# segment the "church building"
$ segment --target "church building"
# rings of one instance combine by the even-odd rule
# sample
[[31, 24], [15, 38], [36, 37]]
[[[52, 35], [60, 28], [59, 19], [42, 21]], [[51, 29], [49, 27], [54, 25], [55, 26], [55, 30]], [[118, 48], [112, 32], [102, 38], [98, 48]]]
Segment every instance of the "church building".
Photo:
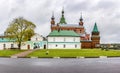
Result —
[[55, 21], [54, 13], [51, 18], [51, 32], [55, 31], [53, 30], [58, 30], [58, 29], [62, 30], [73, 31], [79, 35], [81, 44], [81, 48], [96, 48], [98, 44], [99, 46], [100, 43], [100, 38], [99, 33], [96, 22], [95, 24], [92, 32], [92, 34], [90, 38], [90, 34], [86, 33], [86, 30], [85, 29], [83, 19], [81, 14], [81, 16], [79, 20], [80, 20], [78, 24], [68, 24], [66, 21], [64, 14], [64, 8], [61, 13], [62, 13], [60, 20], [57, 24]]

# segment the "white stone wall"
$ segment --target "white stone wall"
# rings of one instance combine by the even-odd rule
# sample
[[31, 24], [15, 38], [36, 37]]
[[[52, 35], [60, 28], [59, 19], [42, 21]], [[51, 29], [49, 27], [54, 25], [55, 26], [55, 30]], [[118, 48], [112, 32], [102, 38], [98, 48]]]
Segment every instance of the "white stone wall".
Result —
[[[73, 43], [58, 43], [60, 44], [54, 43], [49, 43], [48, 45], [48, 49], [80, 49], [81, 48], [81, 44], [79, 43], [75, 43], [77, 44]], [[76, 46], [75, 47], [75, 45], [76, 45]]]
[[5, 49], [7, 49], [11, 48], [11, 44], [13, 44], [13, 48], [17, 48], [17, 43], [11, 42], [0, 42], [0, 50], [4, 50], [4, 43], [5, 45]]
[[[80, 37], [48, 37], [48, 49], [80, 49], [81, 48]], [[65, 46], [64, 47], [64, 45], [65, 45]]]
[[[0, 42], [0, 50], [4, 50], [4, 43], [5, 45], [5, 49], [10, 49], [11, 48], [11, 44], [13, 44], [13, 48], [18, 48], [18, 47], [17, 43], [13, 42]], [[27, 50], [28, 49], [28, 45], [30, 45], [30, 49], [34, 49], [31, 47], [33, 46], [27, 43], [25, 41], [24, 44], [22, 42], [21, 49], [22, 50]]]
[[48, 42], [80, 42], [80, 37], [48, 37]]

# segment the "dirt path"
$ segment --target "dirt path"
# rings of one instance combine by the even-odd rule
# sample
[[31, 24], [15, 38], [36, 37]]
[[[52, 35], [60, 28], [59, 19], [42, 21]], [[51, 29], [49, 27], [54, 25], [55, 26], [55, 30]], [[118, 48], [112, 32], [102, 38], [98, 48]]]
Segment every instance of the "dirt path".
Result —
[[15, 57], [20, 58], [21, 56], [21, 58], [26, 56], [36, 50], [28, 50], [23, 52], [10, 56], [13, 58], [17, 58]]

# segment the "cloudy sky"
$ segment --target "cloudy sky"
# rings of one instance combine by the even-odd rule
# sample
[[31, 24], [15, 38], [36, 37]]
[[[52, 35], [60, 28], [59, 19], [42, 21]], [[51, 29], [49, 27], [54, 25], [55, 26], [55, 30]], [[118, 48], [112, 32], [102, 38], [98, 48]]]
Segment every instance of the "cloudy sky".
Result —
[[37, 28], [35, 29], [36, 33], [38, 33], [44, 36], [48, 35], [50, 31], [50, 21], [52, 13], [54, 10], [55, 18], [56, 23], [58, 23], [61, 16], [61, 11], [64, 5], [65, 15], [65, 16], [67, 23], [72, 24], [78, 24], [81, 12], [82, 12], [84, 21], [84, 25], [88, 33], [91, 33], [92, 30], [95, 22], [97, 23], [99, 31], [100, 31], [101, 41], [103, 43], [120, 43], [120, 6], [120, 0], [0, 0], [0, 34], [2, 34], [8, 26], [9, 24], [14, 18], [21, 17], [21, 16], [30, 21], [31, 21], [36, 24]]

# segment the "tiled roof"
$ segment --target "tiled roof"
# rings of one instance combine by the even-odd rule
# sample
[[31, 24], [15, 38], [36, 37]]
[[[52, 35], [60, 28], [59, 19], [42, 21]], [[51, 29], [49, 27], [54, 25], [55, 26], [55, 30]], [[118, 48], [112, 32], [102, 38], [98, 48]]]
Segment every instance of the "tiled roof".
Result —
[[55, 30], [51, 32], [48, 36], [70, 36], [68, 37], [72, 36], [70, 37], [77, 37], [75, 36], [79, 37], [79, 36], [76, 32], [72, 31], [63, 30], [57, 31], [59, 30]]

